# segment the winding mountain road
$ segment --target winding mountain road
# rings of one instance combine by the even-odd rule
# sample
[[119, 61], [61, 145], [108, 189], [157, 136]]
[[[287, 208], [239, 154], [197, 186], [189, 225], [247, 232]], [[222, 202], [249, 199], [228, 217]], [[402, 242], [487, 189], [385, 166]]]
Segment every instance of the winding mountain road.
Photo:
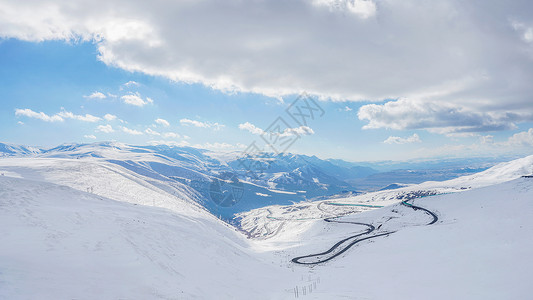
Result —
[[[338, 216], [322, 219], [327, 222], [344, 223], [364, 226], [368, 227], [366, 231], [353, 235], [342, 240], [333, 245], [331, 248], [324, 252], [297, 257], [290, 260], [294, 263], [302, 265], [314, 265], [327, 262], [339, 256], [356, 244], [365, 240], [372, 239], [377, 237], [384, 236], [394, 233], [395, 231], [381, 233], [367, 236], [360, 238], [361, 236], [368, 235], [376, 230], [375, 225], [364, 223], [347, 221], [335, 220]], [[437, 222], [438, 218], [436, 214], [429, 210], [419, 206], [416, 206], [407, 202], [411, 200], [401, 201], [401, 205], [409, 207], [415, 210], [421, 210], [428, 214], [434, 219], [430, 222], [425, 225], [431, 225]], [[308, 259], [311, 261], [306, 261]]]
[[402, 201], [401, 204], [405, 206], [413, 208], [416, 212], [416, 210], [421, 210], [425, 212], [430, 215], [433, 219], [430, 223], [426, 224], [427, 225], [431, 225], [437, 222], [438, 220], [438, 218], [436, 214], [429, 210], [412, 204], [407, 203], [408, 199], [407, 201]]

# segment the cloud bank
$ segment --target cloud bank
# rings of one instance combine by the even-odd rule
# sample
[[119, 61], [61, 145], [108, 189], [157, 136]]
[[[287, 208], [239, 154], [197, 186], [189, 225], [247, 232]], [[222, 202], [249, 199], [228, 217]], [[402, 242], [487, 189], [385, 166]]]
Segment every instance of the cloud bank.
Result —
[[476, 109], [459, 104], [449, 103], [450, 102], [427, 101], [416, 99], [400, 99], [395, 101], [391, 101], [384, 104], [371, 104], [362, 106], [358, 112], [358, 119], [368, 121], [368, 124], [363, 127], [363, 129], [376, 129], [380, 128], [400, 130], [425, 129], [431, 132], [443, 134], [451, 134], [494, 131], [507, 130], [516, 129], [516, 123], [533, 120], [533, 111], [526, 109], [513, 111], [509, 109], [494, 110], [486, 109]]
[[43, 112], [36, 112], [30, 109], [15, 109], [15, 115], [18, 116], [25, 116], [25, 117], [38, 119], [47, 122], [62, 122], [66, 119], [73, 119], [85, 122], [97, 122], [101, 120], [101, 118], [89, 114], [81, 115], [77, 115], [71, 112], [63, 110], [53, 115], [49, 115]]
[[[97, 43], [100, 60], [109, 65], [188, 83], [200, 83], [218, 90], [254, 92], [276, 97], [305, 91], [329, 99], [377, 101], [396, 99], [395, 103], [418, 108], [413, 112], [401, 112], [390, 103], [362, 107], [358, 117], [369, 122], [366, 128], [422, 128], [444, 133], [490, 131], [513, 128], [516, 122], [533, 121], [533, 84], [533, 2], [524, 0], [508, 1], [486, 0], [469, 1], [449, 0], [430, 2], [419, 0], [372, 0], [216, 1], [212, 0], [159, 2], [133, 1], [30, 0], [0, 2], [0, 36], [31, 41], [58, 40], [82, 40]], [[142, 107], [150, 101], [129, 94], [123, 102]], [[393, 121], [388, 121], [385, 116], [393, 116]], [[413, 117], [423, 115], [422, 121]]]

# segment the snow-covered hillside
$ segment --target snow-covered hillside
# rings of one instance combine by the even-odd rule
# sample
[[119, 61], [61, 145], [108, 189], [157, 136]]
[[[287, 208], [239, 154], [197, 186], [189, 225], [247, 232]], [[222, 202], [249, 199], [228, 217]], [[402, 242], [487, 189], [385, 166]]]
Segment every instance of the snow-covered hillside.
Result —
[[[236, 213], [268, 205], [279, 204], [285, 205], [319, 196], [331, 195], [353, 189], [350, 185], [327, 173], [343, 169], [318, 158], [284, 154], [268, 158], [268, 163], [263, 172], [252, 174], [244, 167], [265, 159], [251, 156], [239, 157], [237, 153], [232, 153], [222, 157], [218, 154], [205, 150], [188, 147], [146, 146], [134, 146], [113, 142], [104, 142], [91, 144], [66, 144], [49, 149], [41, 149], [14, 145], [0, 144], [0, 151], [4, 157], [0, 161], [0, 172], [17, 174], [22, 178], [41, 179], [72, 187], [79, 190], [87, 191], [116, 200], [120, 200], [121, 195], [127, 195], [131, 202], [139, 203], [150, 202], [156, 206], [170, 208], [181, 201], [192, 201], [227, 220], [231, 220]], [[239, 177], [244, 193], [237, 203], [229, 207], [220, 206], [213, 202], [210, 192], [211, 183], [215, 180], [221, 180], [226, 173], [234, 174]], [[144, 193], [147, 189], [164, 194], [165, 201], [158, 203]], [[123, 177], [134, 178], [135, 185], [122, 186], [124, 182]], [[312, 159], [317, 165], [310, 164], [306, 159]]]
[[[529, 281], [533, 274], [533, 262], [530, 258], [533, 241], [532, 235], [533, 221], [533, 179], [520, 178], [506, 183], [459, 193], [417, 199], [413, 203], [437, 213], [439, 220], [436, 224], [425, 226], [431, 218], [420, 210], [416, 211], [404, 206], [395, 205], [365, 213], [353, 215], [344, 219], [381, 225], [380, 232], [396, 231], [391, 235], [374, 239], [349, 250], [341, 257], [316, 268], [318, 274], [329, 274], [331, 279], [321, 285], [331, 298], [342, 297], [360, 299], [529, 299], [531, 294]], [[322, 244], [333, 245], [323, 242], [324, 237], [343, 230], [347, 236], [355, 231], [355, 225], [348, 229], [349, 224], [322, 224], [323, 229], [317, 226], [320, 222], [306, 233], [306, 239], [315, 240], [313, 245], [295, 248], [289, 255], [294, 256], [316, 253], [328, 249], [325, 245], [317, 246], [316, 240], [321, 240]], [[313, 236], [309, 231], [317, 232]]]
[[[435, 224], [427, 225], [433, 218], [422, 210], [397, 203], [399, 198], [404, 200], [431, 191], [423, 185], [378, 193], [396, 193], [396, 198], [368, 194], [350, 198], [304, 203], [283, 208], [273, 207], [252, 211], [245, 219], [268, 234], [264, 237], [250, 239], [210, 214], [194, 201], [169, 196], [169, 191], [145, 182], [153, 179], [111, 163], [107, 165], [87, 159], [30, 158], [3, 158], [0, 184], [0, 299], [296, 299], [428, 299], [528, 299], [530, 279], [533, 275], [533, 262], [529, 257], [532, 247], [533, 179], [519, 177], [533, 172], [533, 158], [529, 157], [494, 167], [477, 175], [440, 183], [426, 183], [425, 186], [454, 192], [415, 199], [408, 203], [433, 211], [439, 219]], [[340, 241], [355, 235], [352, 241], [363, 240], [333, 259], [316, 265], [299, 265], [292, 262], [292, 258], [324, 252]], [[325, 222], [323, 218], [345, 214], [355, 210], [360, 212]], [[368, 228], [346, 222], [364, 223], [376, 228], [367, 234]], [[178, 196], [187, 191], [178, 185], [174, 191]], [[95, 186], [94, 190], [85, 190], [85, 186]], [[98, 194], [98, 190], [114, 199]]]
[[[288, 270], [273, 266], [261, 256], [251, 251], [243, 236], [214, 218], [206, 217], [204, 211], [178, 213], [163, 209], [119, 202], [59, 185], [0, 176], [0, 284], [0, 299], [211, 299], [248, 298], [254, 295], [263, 295], [267, 298], [278, 298], [284, 295], [283, 287], [291, 288], [290, 280], [297, 277]], [[270, 289], [271, 284], [278, 288]]]

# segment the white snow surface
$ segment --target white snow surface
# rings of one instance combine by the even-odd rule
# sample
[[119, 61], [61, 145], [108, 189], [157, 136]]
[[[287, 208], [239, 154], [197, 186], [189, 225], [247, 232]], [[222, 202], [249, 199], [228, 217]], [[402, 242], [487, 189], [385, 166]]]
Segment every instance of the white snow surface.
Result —
[[266, 290], [266, 283], [279, 287], [284, 286], [281, 278], [269, 276], [280, 271], [251, 251], [242, 235], [216, 221], [201, 218], [197, 215], [186, 216], [164, 209], [119, 202], [63, 186], [8, 177], [0, 177], [0, 229], [0, 299], [226, 299], [237, 298], [244, 299], [259, 292], [267, 298], [279, 298], [283, 291], [279, 289]]
[[[90, 159], [79, 160], [60, 158], [0, 158], [0, 192], [0, 299], [295, 299], [295, 290], [301, 299], [530, 299], [530, 282], [533, 275], [533, 261], [530, 256], [533, 248], [533, 179], [519, 177], [533, 173], [533, 156], [499, 165], [478, 174], [439, 183], [427, 183], [402, 189], [347, 198], [255, 210], [242, 217], [246, 228], [258, 227], [258, 238], [250, 239], [214, 217], [190, 199], [186, 186], [154, 188], [151, 178], [144, 178], [116, 165]], [[363, 231], [363, 226], [323, 222], [322, 218], [341, 214], [347, 211], [360, 211], [341, 219], [369, 223], [379, 227], [376, 233], [395, 232], [389, 235], [361, 242], [333, 260], [312, 267], [296, 265], [290, 261], [294, 257], [326, 251], [339, 240]], [[412, 203], [436, 212], [439, 218], [436, 224], [425, 226], [431, 219], [426, 213], [398, 204], [398, 196], [421, 191], [434, 191], [445, 194], [415, 199]], [[388, 205], [378, 209], [361, 206], [336, 206], [329, 203]]]
[[[116, 164], [111, 163], [101, 159], [91, 158], [80, 159], [60, 158], [2, 158], [0, 162], [0, 174], [5, 172], [5, 176], [17, 177], [60, 184], [82, 191], [87, 191], [97, 195], [124, 202], [167, 208], [180, 213], [189, 214], [203, 210], [195, 201], [191, 200], [195, 193], [183, 185], [175, 182], [171, 185], [167, 182], [162, 181], [155, 178], [140, 175]], [[204, 217], [212, 217], [205, 212]]]

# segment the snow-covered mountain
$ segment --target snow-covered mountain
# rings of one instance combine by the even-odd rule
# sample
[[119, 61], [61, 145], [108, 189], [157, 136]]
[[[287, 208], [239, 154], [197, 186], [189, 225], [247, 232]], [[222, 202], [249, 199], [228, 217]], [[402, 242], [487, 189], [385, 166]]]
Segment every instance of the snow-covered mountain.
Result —
[[37, 147], [24, 146], [18, 145], [8, 144], [4, 143], [0, 143], [0, 157], [9, 156], [10, 156], [33, 155], [38, 154], [43, 152], [43, 150]]
[[[175, 197], [196, 203], [224, 219], [232, 220], [235, 214], [270, 205], [288, 205], [294, 203], [338, 195], [357, 195], [359, 184], [364, 189], [378, 186], [391, 188], [391, 183], [419, 182], [423, 178], [449, 179], [464, 173], [468, 174], [481, 169], [459, 168], [440, 170], [415, 170], [406, 172], [402, 170], [380, 173], [367, 166], [361, 166], [340, 160], [322, 160], [314, 156], [299, 155], [287, 153], [278, 154], [263, 153], [258, 156], [243, 156], [240, 152], [226, 153], [216, 152], [188, 147], [150, 146], [136, 146], [113, 142], [102, 142], [90, 144], [64, 144], [50, 149], [4, 144], [0, 144], [0, 157], [6, 158], [0, 162], [6, 172], [18, 172], [14, 168], [19, 169], [19, 176], [31, 178], [42, 177], [59, 184], [72, 183], [68, 186], [81, 190], [93, 189], [94, 193], [114, 199], [115, 185], [96, 178], [89, 179], [91, 172], [80, 175], [78, 171], [90, 165], [96, 168], [111, 170], [117, 174], [126, 173], [136, 177], [151, 189], [156, 189], [171, 199]], [[213, 182], [227, 180], [227, 173], [239, 178], [239, 192], [228, 205], [221, 205], [212, 197]], [[138, 202], [141, 194], [132, 194], [131, 198]], [[166, 201], [163, 207], [171, 206], [172, 201]], [[27, 158], [32, 158], [31, 162], [25, 163]], [[251, 173], [249, 166], [255, 166]], [[152, 203], [158, 207], [163, 204]], [[101, 189], [102, 185], [110, 188]], [[84, 161], [80, 165], [77, 161]]]
[[[78, 158], [45, 157], [59, 154], [46, 153], [41, 157], [0, 159], [0, 234], [0, 299], [320, 299], [529, 299], [533, 264], [530, 254], [532, 247], [533, 179], [519, 177], [533, 173], [533, 156], [500, 165], [479, 174], [450, 181], [402, 188], [405, 195], [430, 188], [456, 192], [415, 199], [409, 203], [434, 212], [439, 219], [429, 226], [432, 217], [426, 213], [382, 196], [368, 194], [342, 199], [299, 203], [281, 211], [277, 206], [257, 210], [269, 215], [266, 219], [255, 218], [256, 224], [274, 231], [266, 238], [248, 239], [189, 199], [187, 186], [176, 184], [171, 191], [163, 178], [156, 178], [95, 157], [83, 157]], [[294, 264], [292, 258], [322, 252], [355, 233], [374, 238], [364, 239], [332, 260], [311, 266]], [[118, 145], [101, 150], [100, 156], [105, 157], [111, 153], [122, 161], [130, 160], [136, 166], [146, 166], [136, 157], [148, 155], [142, 148], [125, 149]], [[355, 209], [361, 212], [334, 219], [340, 222], [325, 222], [323, 218], [344, 214]], [[344, 204], [386, 204], [388, 200], [391, 204], [380, 208]], [[348, 222], [371, 224], [376, 230], [365, 235], [366, 227]], [[398, 195], [398, 190], [380, 191]]]
[[[355, 192], [354, 187], [330, 174], [335, 174], [340, 168], [314, 157], [290, 154], [276, 155], [267, 153], [268, 158], [263, 157], [239, 156], [235, 152], [221, 158], [219, 153], [188, 147], [150, 146], [135, 146], [114, 142], [104, 142], [89, 144], [66, 144], [49, 149], [43, 149], [12, 145], [0, 144], [4, 159], [0, 160], [0, 170], [17, 174], [21, 177], [35, 179], [42, 177], [49, 181], [70, 186], [79, 190], [89, 190], [99, 195], [116, 199], [117, 187], [120, 181], [108, 182], [99, 173], [127, 174], [134, 177], [143, 189], [156, 190], [170, 199], [177, 197], [182, 200], [196, 202], [218, 216], [231, 220], [236, 213], [268, 205], [281, 204], [285, 205], [322, 196], [328, 196], [348, 191]], [[214, 181], [225, 180], [224, 174], [234, 174], [239, 180], [242, 191], [231, 205], [220, 205], [214, 201], [211, 188]], [[250, 174], [246, 166], [265, 159], [269, 160], [263, 171]], [[134, 188], [125, 192], [138, 202], [151, 202]], [[167, 207], [172, 206], [172, 199], [163, 204], [153, 203], [157, 206]], [[100, 171], [84, 171], [89, 166]]]

